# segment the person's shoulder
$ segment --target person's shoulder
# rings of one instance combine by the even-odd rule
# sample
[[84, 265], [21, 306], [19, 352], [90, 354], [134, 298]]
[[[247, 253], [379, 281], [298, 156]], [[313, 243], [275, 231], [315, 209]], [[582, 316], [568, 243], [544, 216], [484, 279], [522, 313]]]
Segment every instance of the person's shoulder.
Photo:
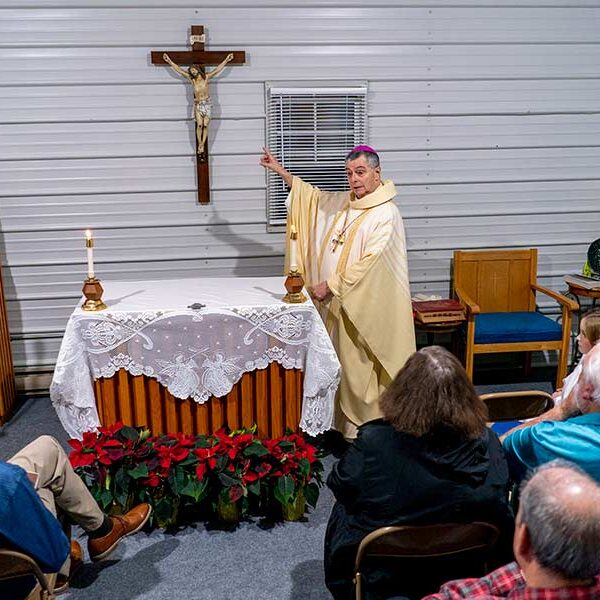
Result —
[[19, 466], [0, 461], [0, 486], [5, 494], [20, 487], [24, 482], [28, 480], [26, 472]]
[[557, 437], [564, 435], [578, 425], [574, 420], [576, 418], [572, 418], [564, 421], [552, 420], [546, 420], [513, 432], [504, 439], [503, 445], [506, 450], [510, 450], [513, 447], [521, 447], [525, 445], [532, 445], [555, 441]]
[[390, 423], [386, 422], [381, 418], [369, 421], [358, 427], [358, 438], [363, 441], [367, 441], [379, 439], [380, 440], [382, 436], [389, 436], [394, 434], [394, 430]]

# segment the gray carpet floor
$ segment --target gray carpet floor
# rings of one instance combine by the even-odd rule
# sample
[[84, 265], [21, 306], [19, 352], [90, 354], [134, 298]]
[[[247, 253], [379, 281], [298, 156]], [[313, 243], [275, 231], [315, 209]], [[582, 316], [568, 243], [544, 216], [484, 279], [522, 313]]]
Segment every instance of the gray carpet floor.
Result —
[[[125, 539], [109, 559], [94, 564], [87, 561], [72, 583], [71, 590], [60, 598], [70, 599], [107, 599], [115, 600], [141, 598], [152, 599], [240, 600], [244, 599], [273, 600], [331, 599], [324, 584], [322, 553], [326, 525], [333, 503], [333, 497], [327, 488], [323, 488], [316, 509], [301, 522], [283, 523], [267, 526], [259, 520], [244, 522], [234, 531], [208, 530], [202, 523], [173, 532], [166, 533], [160, 530], [146, 531]], [[0, 432], [0, 459], [6, 459], [41, 434], [54, 435], [68, 451], [67, 435], [62, 428], [48, 398], [29, 399]], [[334, 459], [326, 457], [326, 472], [331, 468]], [[86, 537], [82, 536], [80, 540], [85, 549]], [[75, 528], [75, 534], [83, 534]]]
[[[209, 530], [202, 524], [167, 533], [159, 530], [145, 531], [124, 540], [110, 558], [99, 563], [86, 562], [72, 583], [71, 590], [61, 597], [69, 600], [90, 599], [109, 599], [114, 600], [144, 598], [153, 600], [174, 599], [219, 600], [325, 600], [331, 598], [324, 584], [322, 554], [326, 525], [334, 500], [328, 489], [323, 487], [316, 509], [300, 522], [267, 526], [259, 520], [245, 522], [233, 531]], [[67, 436], [47, 398], [33, 398], [24, 403], [10, 422], [0, 430], [0, 459], [6, 459], [41, 434], [54, 435], [68, 451]], [[522, 383], [478, 387], [478, 393], [504, 390], [541, 389], [552, 392], [550, 384]], [[325, 459], [326, 473], [331, 469], [334, 459], [330, 456]], [[87, 541], [80, 530], [74, 529], [81, 542]]]

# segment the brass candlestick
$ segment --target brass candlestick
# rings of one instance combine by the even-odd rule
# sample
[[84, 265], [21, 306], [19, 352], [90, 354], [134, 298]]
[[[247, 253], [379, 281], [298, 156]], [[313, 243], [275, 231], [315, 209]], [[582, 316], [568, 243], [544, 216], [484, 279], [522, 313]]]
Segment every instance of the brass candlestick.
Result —
[[87, 311], [98, 311], [106, 309], [107, 305], [102, 300], [103, 289], [99, 280], [95, 277], [89, 277], [85, 279], [82, 291], [86, 299], [82, 305], [82, 310]]
[[304, 281], [300, 273], [296, 269], [289, 272], [284, 284], [284, 285], [288, 293], [283, 297], [283, 301], [287, 303], [304, 303], [307, 299], [302, 290], [304, 286]]

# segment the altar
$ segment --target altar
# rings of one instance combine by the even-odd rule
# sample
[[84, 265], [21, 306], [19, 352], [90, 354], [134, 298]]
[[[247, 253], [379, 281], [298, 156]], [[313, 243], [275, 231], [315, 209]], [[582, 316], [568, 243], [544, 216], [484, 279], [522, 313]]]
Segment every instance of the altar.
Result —
[[340, 363], [318, 312], [310, 300], [302, 304], [283, 303], [283, 277], [270, 278], [214, 278], [129, 282], [103, 282], [106, 311], [88, 312], [76, 308], [69, 319], [59, 353], [50, 391], [51, 400], [66, 431], [73, 437], [81, 438], [83, 432], [116, 422], [149, 427], [154, 434], [168, 432], [209, 433], [224, 426], [233, 429], [257, 424], [259, 435], [266, 437], [281, 435], [288, 428], [316, 435], [332, 428], [335, 394], [340, 380]]

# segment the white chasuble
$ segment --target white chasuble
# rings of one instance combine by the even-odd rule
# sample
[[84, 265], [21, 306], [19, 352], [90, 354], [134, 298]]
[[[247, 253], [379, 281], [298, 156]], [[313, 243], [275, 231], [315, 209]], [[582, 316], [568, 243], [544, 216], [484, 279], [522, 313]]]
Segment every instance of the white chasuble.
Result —
[[[326, 280], [333, 296], [329, 301], [317, 304], [342, 364], [342, 376], [338, 394], [338, 413], [335, 426], [349, 438], [355, 427], [380, 416], [378, 398], [416, 347], [408, 276], [404, 228], [399, 211], [393, 200], [396, 194], [394, 182], [384, 181], [377, 190], [357, 200], [351, 192], [325, 193], [294, 176], [288, 218], [288, 249], [290, 224], [294, 224], [298, 232], [298, 267], [309, 287]], [[286, 252], [286, 273], [288, 261]]]

